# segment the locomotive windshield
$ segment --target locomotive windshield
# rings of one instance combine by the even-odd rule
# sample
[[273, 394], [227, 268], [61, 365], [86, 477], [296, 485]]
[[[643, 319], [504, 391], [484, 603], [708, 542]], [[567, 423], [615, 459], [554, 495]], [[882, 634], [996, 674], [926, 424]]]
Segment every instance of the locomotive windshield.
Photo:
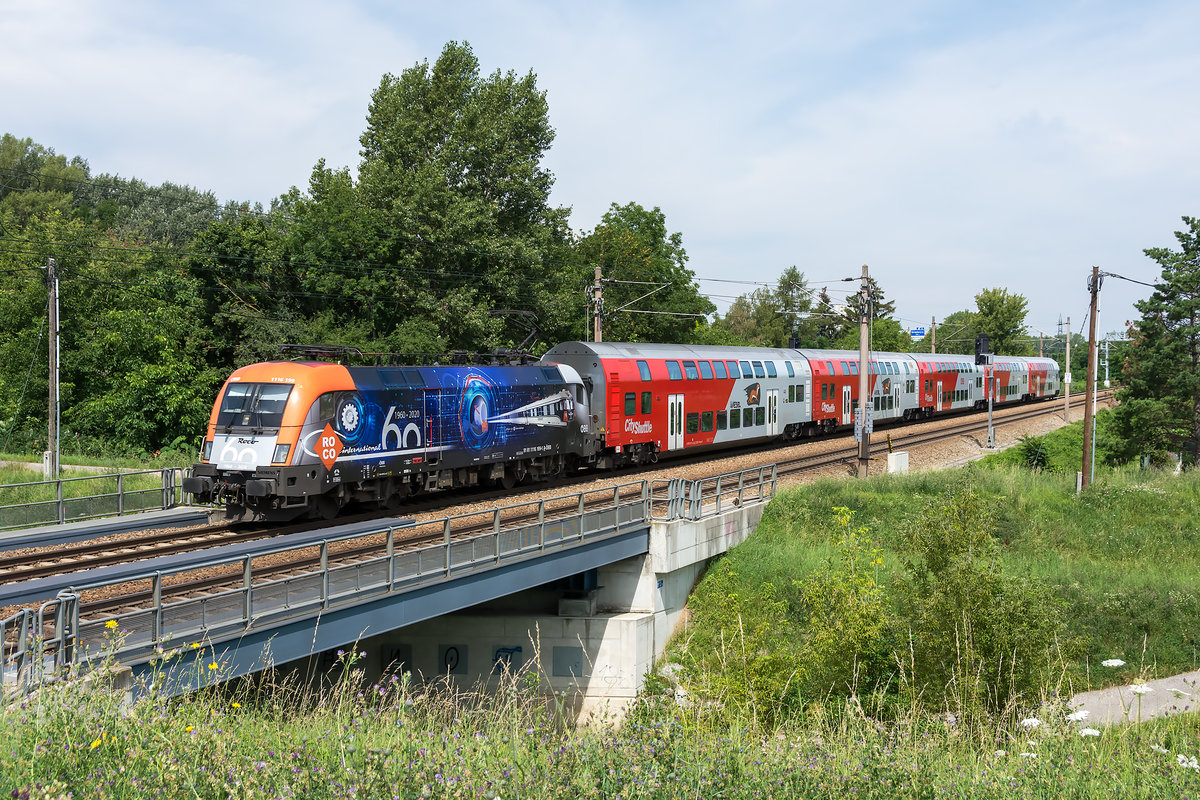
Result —
[[217, 425], [224, 427], [235, 427], [276, 428], [281, 425], [287, 401], [292, 389], [291, 385], [264, 383], [237, 383], [230, 384], [222, 400], [218, 414]]

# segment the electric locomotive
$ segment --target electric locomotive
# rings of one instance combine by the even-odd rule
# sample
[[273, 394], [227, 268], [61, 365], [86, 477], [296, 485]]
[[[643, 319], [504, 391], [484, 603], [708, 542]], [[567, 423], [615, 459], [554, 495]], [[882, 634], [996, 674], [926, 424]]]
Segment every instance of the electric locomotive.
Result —
[[288, 520], [304, 515], [331, 519], [350, 500], [387, 508], [415, 492], [494, 483], [508, 488], [525, 479], [546, 479], [574, 467], [593, 452], [586, 392], [578, 374], [570, 366], [548, 363], [479, 366], [355, 367], [335, 363], [276, 361], [236, 369], [222, 388], [212, 410], [200, 460], [183, 484], [199, 503], [223, 503], [232, 517], [249, 513], [268, 520]]

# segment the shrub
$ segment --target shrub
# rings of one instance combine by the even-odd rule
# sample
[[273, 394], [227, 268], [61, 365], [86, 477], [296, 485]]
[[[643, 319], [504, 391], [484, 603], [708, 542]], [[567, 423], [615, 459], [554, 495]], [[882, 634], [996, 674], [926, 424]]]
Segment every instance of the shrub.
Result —
[[811, 575], [800, 584], [805, 621], [801, 660], [803, 666], [805, 694], [809, 696], [846, 692], [856, 694], [860, 686], [870, 690], [894, 671], [892, 653], [895, 641], [895, 622], [888, 599], [879, 583], [879, 576], [884, 564], [881, 550], [868, 538], [866, 526], [852, 527], [853, 512], [846, 508], [834, 508], [842, 533], [835, 543], [837, 563], [831, 561], [824, 570]]
[[904, 532], [906, 577], [900, 582], [910, 638], [904, 680], [913, 697], [943, 704], [960, 715], [970, 716], [1002, 710], [1017, 702], [1036, 698], [1045, 685], [1044, 662], [1060, 627], [1060, 604], [1048, 587], [1028, 577], [1012, 577], [1002, 573], [998, 543], [992, 535], [994, 509], [969, 486], [961, 484], [944, 497], [929, 503]]

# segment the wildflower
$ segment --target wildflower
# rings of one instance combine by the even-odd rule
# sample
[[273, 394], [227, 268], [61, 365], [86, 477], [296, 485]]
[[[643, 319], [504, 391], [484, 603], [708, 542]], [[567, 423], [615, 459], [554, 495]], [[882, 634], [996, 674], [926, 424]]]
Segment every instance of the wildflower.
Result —
[[192, 643], [190, 646], [191, 649], [197, 649], [201, 646], [200, 645], [199, 643]]
[[1196, 757], [1188, 757], [1182, 753], [1177, 755], [1177, 761], [1181, 767], [1200, 771], [1200, 764]]
[[1032, 752], [1024, 752], [1020, 753], [1021, 758], [1036, 759], [1038, 754]]
[[186, 733], [191, 733], [193, 730], [193, 726], [190, 725], [185, 727], [185, 729], [184, 729]]
[[105, 624], [106, 629], [112, 630], [118, 628], [118, 622], [114, 619], [108, 620]]
[[100, 746], [101, 742], [102, 742], [102, 738], [97, 738], [90, 744], [90, 749], [95, 749]]
[[210, 670], [217, 670], [219, 665], [215, 662], [211, 662], [208, 666], [209, 671]]
[[241, 704], [235, 701], [231, 703], [231, 707], [237, 709], [237, 708], [241, 708]]
[[1171, 687], [1170, 690], [1175, 696], [1179, 698], [1190, 697], [1190, 693], [1176, 687]]
[[1130, 691], [1135, 694], [1139, 695], [1143, 695], [1153, 691], [1153, 687], [1145, 683], [1139, 683], [1130, 685]]
[[997, 750], [994, 752], [994, 756], [998, 757], [1002, 757], [1006, 756], [1006, 751], [1002, 750]]
[[1092, 728], [1082, 728], [1080, 731], [1080, 735], [1083, 737], [1096, 737], [1100, 736], [1100, 731], [1096, 729]]
[[1082, 721], [1088, 717], [1090, 712], [1086, 709], [1080, 709], [1067, 716], [1067, 720], [1075, 722]]
[[1023, 719], [1020, 723], [1023, 727], [1032, 729], [1040, 726], [1041, 722], [1039, 719], [1032, 717]]
[[1151, 750], [1157, 752], [1161, 754], [1168, 754], [1169, 752], [1168, 750], [1156, 744], [1152, 744], [1150, 747]]
[[1119, 667], [1124, 666], [1126, 662], [1118, 658], [1113, 658], [1102, 661], [1102, 666], [1109, 667]]

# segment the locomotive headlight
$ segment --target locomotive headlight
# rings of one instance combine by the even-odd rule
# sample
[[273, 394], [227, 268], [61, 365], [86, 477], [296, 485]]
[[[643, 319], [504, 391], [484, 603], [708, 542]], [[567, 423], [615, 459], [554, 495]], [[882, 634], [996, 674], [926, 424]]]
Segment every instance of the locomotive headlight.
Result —
[[211, 439], [204, 442], [202, 450], [201, 461], [206, 463], [210, 460], [213, 443]]
[[289, 444], [277, 444], [272, 457], [272, 463], [282, 463], [287, 460], [291, 445]]

